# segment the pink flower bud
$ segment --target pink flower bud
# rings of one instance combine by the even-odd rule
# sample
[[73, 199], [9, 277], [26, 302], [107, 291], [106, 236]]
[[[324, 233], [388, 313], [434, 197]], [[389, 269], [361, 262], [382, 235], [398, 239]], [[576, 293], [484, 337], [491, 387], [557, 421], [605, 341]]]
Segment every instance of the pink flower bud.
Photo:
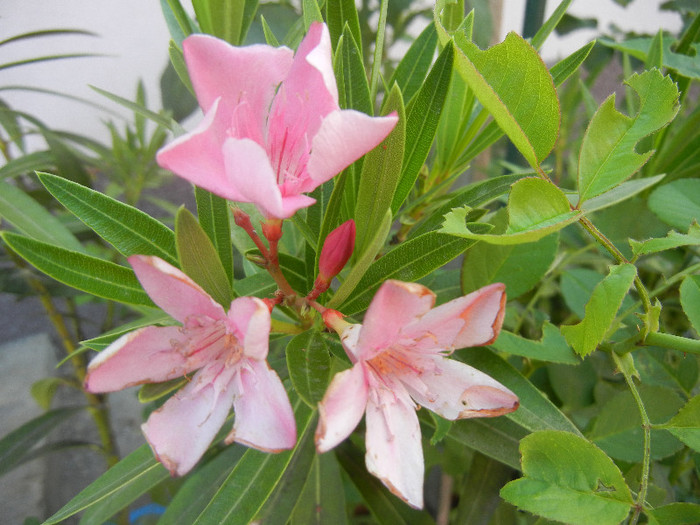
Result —
[[332, 231], [326, 238], [320, 254], [319, 263], [319, 280], [329, 283], [343, 268], [353, 253], [355, 240], [356, 228], [354, 221], [351, 219], [342, 224]]

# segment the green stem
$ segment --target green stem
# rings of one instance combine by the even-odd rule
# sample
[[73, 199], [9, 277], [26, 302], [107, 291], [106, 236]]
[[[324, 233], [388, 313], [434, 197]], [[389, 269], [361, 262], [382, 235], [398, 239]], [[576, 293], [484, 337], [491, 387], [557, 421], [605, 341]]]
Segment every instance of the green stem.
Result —
[[700, 354], [700, 340], [692, 339], [665, 333], [655, 332], [651, 332], [646, 336], [645, 343], [646, 345], [657, 346], [680, 351], [685, 353]]

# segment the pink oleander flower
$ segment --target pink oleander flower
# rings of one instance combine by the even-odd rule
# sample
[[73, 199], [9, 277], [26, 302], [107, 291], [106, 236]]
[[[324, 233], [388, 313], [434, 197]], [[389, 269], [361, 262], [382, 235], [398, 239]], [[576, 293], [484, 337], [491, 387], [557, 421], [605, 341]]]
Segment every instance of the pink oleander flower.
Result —
[[236, 415], [233, 429], [225, 439], [227, 444], [234, 441], [265, 451], [273, 452], [293, 448], [296, 442], [296, 428], [294, 416], [287, 394], [278, 376], [266, 362], [271, 319], [269, 309], [262, 300], [251, 297], [236, 298], [227, 312], [198, 285], [182, 272], [159, 258], [136, 255], [128, 259], [143, 287], [157, 305], [183, 326], [146, 327], [124, 335], [96, 356], [89, 365], [84, 387], [91, 392], [112, 392], [143, 383], [161, 382], [185, 376], [190, 381], [160, 408], [152, 413], [142, 429], [157, 458], [174, 475], [183, 475], [197, 463], [227, 418], [232, 406]]
[[496, 339], [503, 321], [505, 300], [504, 285], [497, 283], [434, 308], [435, 295], [421, 284], [386, 281], [377, 292], [366, 313], [363, 324], [346, 324], [337, 311], [329, 310], [324, 313], [325, 323], [340, 333], [343, 346], [354, 365], [349, 369], [335, 375], [319, 406], [320, 418], [316, 434], [316, 444], [319, 452], [330, 450], [350, 435], [365, 413], [366, 420], [366, 465], [369, 472], [376, 476], [396, 495], [415, 508], [422, 508], [424, 467], [420, 429], [416, 409], [421, 405], [450, 420], [466, 418], [499, 416], [516, 410], [519, 404], [515, 394], [487, 375], [463, 363], [444, 357], [456, 349], [489, 344]]
[[263, 45], [236, 47], [209, 35], [192, 35], [183, 42], [184, 55], [198, 101], [206, 116], [194, 131], [176, 139], [157, 154], [158, 164], [201, 187], [230, 200], [255, 203], [267, 218], [288, 219], [299, 209], [310, 206], [316, 201], [305, 194], [330, 179], [381, 142], [398, 122], [395, 115], [374, 118], [360, 112], [339, 109], [338, 92], [331, 61], [331, 43], [327, 27], [320, 23], [314, 23], [295, 54], [288, 48]]

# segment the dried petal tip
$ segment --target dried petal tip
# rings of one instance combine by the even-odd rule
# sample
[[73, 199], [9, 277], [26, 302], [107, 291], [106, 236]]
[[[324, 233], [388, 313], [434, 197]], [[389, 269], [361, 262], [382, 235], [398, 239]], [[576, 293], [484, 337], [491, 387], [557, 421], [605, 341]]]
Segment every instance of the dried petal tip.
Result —
[[323, 281], [330, 282], [343, 268], [353, 253], [355, 241], [356, 229], [355, 223], [352, 219], [345, 222], [333, 230], [326, 238], [320, 254], [319, 263], [319, 279]]

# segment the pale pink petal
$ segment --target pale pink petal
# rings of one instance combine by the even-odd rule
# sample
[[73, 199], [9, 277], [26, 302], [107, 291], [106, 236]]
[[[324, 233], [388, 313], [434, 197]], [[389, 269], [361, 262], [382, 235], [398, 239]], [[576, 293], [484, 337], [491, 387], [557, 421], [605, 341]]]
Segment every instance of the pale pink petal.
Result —
[[309, 178], [307, 185], [301, 191], [310, 191], [339, 173], [345, 168], [381, 143], [391, 131], [399, 119], [395, 114], [384, 117], [372, 117], [360, 112], [348, 110], [330, 112], [323, 120], [320, 128], [313, 139], [311, 152], [307, 167]]
[[207, 449], [228, 416], [233, 400], [233, 393], [230, 387], [223, 390], [217, 389], [211, 377], [221, 371], [219, 365], [213, 365], [199, 371], [189, 384], [172, 396], [162, 407], [151, 414], [146, 423], [142, 424], [142, 429], [158, 460], [174, 475], [182, 476], [195, 465]]
[[363, 326], [358, 341], [357, 352], [358, 358], [370, 359], [379, 351], [386, 349], [396, 342], [403, 326], [415, 321], [431, 309], [435, 300], [435, 294], [422, 285], [415, 283], [408, 283], [392, 280], [388, 280], [383, 283], [375, 295], [365, 315]]
[[[185, 334], [179, 326], [148, 326], [122, 336], [98, 354], [90, 363], [85, 381], [85, 389], [91, 392], [113, 392], [144, 383], [157, 383], [183, 376], [199, 368], [212, 358], [207, 348], [198, 348], [191, 346], [193, 334]], [[196, 334], [201, 341], [201, 336], [207, 334]]]
[[388, 390], [381, 388], [373, 390], [367, 405], [366, 422], [366, 467], [369, 472], [380, 479], [389, 490], [414, 508], [423, 508], [423, 489], [424, 467], [420, 427], [414, 407]]
[[[418, 378], [407, 377], [404, 384], [415, 401], [443, 417], [450, 420], [478, 417], [494, 417], [512, 412], [519, 407], [518, 397], [508, 389], [486, 374], [466, 364], [450, 359], [434, 357], [435, 366], [430, 370], [423, 371]], [[422, 381], [423, 387], [418, 386]]]
[[263, 301], [254, 297], [241, 297], [233, 300], [228, 315], [232, 331], [236, 336], [243, 347], [245, 357], [257, 360], [264, 360], [267, 356], [271, 322], [270, 311]]
[[198, 285], [190, 278], [180, 270], [159, 258], [154, 256], [135, 255], [128, 258], [140, 283], [153, 301], [161, 308], [175, 319], [186, 325], [190, 325], [200, 323], [205, 324], [212, 320], [223, 320], [227, 317], [222, 306], [217, 303]]
[[240, 201], [255, 203], [265, 216], [284, 219], [290, 217], [299, 209], [313, 204], [316, 200], [301, 195], [283, 198], [277, 182], [276, 174], [271, 165], [265, 150], [256, 143], [248, 139], [228, 139], [224, 144], [224, 158], [230, 182], [241, 196]]
[[404, 328], [401, 335], [416, 340], [415, 348], [451, 350], [458, 348], [487, 345], [495, 340], [501, 328], [505, 311], [505, 286], [500, 283], [495, 283], [433, 309], [416, 322]]
[[268, 452], [275, 452], [293, 448], [296, 443], [296, 425], [292, 408], [286, 391], [276, 372], [264, 361], [247, 360], [239, 369], [239, 376], [233, 381], [236, 391], [234, 399], [235, 420], [233, 429], [226, 439], [226, 443], [236, 442]]
[[201, 107], [207, 112], [218, 97], [224, 97], [223, 103], [229, 113], [236, 107], [241, 114], [237, 118], [250, 132], [240, 136], [247, 136], [261, 143], [263, 135], [264, 116], [267, 112], [277, 87], [288, 74], [293, 58], [293, 52], [285, 47], [273, 47], [265, 45], [254, 45], [243, 47], [234, 47], [224, 41], [211, 36], [198, 34], [188, 37], [183, 43], [183, 51], [194, 89]]
[[362, 363], [358, 363], [351, 368], [335, 375], [327, 389], [323, 399], [319, 405], [319, 421], [315, 436], [316, 446], [319, 453], [325, 452], [333, 448], [349, 436], [359, 423], [365, 411], [368, 397], [368, 385]]
[[177, 138], [157, 152], [157, 161], [160, 166], [173, 172], [194, 184], [227, 199], [240, 200], [240, 194], [231, 186], [226, 173], [222, 145], [228, 135], [228, 129], [231, 124], [231, 114], [225, 114], [219, 98], [213, 104], [197, 127], [191, 132]]

